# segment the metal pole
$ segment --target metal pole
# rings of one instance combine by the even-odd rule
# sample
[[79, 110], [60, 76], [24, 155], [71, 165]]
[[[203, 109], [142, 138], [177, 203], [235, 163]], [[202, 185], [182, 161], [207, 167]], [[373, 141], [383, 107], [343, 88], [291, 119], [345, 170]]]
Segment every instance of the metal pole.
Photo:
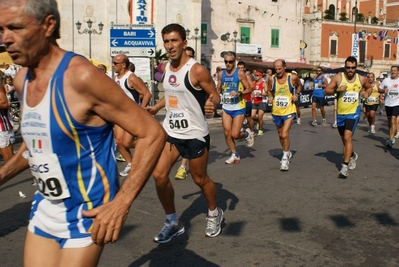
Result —
[[87, 32], [89, 33], [89, 58], [91, 58], [91, 31]]
[[196, 59], [198, 62], [198, 56], [197, 43], [198, 39], [196, 35], [195, 40], [195, 47]]

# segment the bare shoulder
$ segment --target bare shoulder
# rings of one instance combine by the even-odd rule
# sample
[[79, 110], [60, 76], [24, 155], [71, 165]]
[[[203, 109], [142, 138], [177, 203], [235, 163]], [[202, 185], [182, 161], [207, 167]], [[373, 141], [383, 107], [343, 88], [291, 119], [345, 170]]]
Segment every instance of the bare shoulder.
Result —
[[25, 67], [19, 70], [13, 81], [14, 88], [19, 92], [22, 90], [24, 81], [27, 74], [28, 69]]

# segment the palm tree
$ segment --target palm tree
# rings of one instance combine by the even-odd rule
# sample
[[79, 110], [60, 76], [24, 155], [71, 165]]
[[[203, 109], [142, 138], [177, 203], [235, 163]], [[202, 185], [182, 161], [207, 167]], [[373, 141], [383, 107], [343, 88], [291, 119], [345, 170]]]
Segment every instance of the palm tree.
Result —
[[156, 50], [154, 60], [155, 60], [154, 65], [156, 69], [158, 65], [158, 64], [169, 60], [169, 57], [167, 53], [163, 53], [162, 50], [162, 49], [157, 50], [156, 48]]

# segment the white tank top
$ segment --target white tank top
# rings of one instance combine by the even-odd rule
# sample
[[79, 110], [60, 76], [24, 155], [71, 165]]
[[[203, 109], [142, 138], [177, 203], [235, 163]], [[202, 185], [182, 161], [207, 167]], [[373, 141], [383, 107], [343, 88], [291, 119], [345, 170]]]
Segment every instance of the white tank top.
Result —
[[167, 63], [165, 70], [164, 82], [165, 98], [166, 115], [163, 126], [169, 136], [180, 139], [197, 139], [205, 142], [204, 137], [209, 134], [208, 127], [205, 116], [204, 107], [206, 100], [206, 94], [204, 90], [195, 88], [191, 83], [189, 76], [190, 70], [193, 65], [197, 63], [194, 59], [190, 59], [181, 69], [176, 72], [170, 71], [170, 63]]
[[120, 78], [119, 79], [116, 75], [115, 77], [115, 81], [122, 89], [125, 93], [130, 98], [134, 101], [136, 101], [131, 93], [125, 85], [128, 78], [130, 74], [132, 74], [131, 70], [126, 73]]

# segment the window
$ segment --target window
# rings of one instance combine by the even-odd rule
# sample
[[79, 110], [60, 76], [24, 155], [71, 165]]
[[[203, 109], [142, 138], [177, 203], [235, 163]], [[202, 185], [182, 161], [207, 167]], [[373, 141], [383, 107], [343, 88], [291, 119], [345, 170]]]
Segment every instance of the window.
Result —
[[384, 44], [384, 58], [388, 59], [389, 57], [390, 59], [390, 44]]
[[331, 33], [329, 37], [329, 56], [333, 56], [334, 57], [338, 55], [338, 40], [339, 34], [335, 31]]
[[272, 29], [271, 32], [271, 47], [278, 48], [279, 46], [279, 29]]
[[208, 24], [204, 23], [202, 23], [201, 26], [201, 43], [202, 45], [206, 45], [207, 43], [207, 29]]
[[277, 0], [272, 0], [273, 3], [277, 3], [279, 1]]
[[337, 55], [337, 40], [330, 40], [330, 55]]
[[240, 30], [240, 42], [245, 44], [249, 44], [250, 42], [250, 27], [241, 27]]
[[359, 63], [365, 64], [363, 63], [365, 63], [366, 47], [366, 41], [362, 40], [359, 40]]

